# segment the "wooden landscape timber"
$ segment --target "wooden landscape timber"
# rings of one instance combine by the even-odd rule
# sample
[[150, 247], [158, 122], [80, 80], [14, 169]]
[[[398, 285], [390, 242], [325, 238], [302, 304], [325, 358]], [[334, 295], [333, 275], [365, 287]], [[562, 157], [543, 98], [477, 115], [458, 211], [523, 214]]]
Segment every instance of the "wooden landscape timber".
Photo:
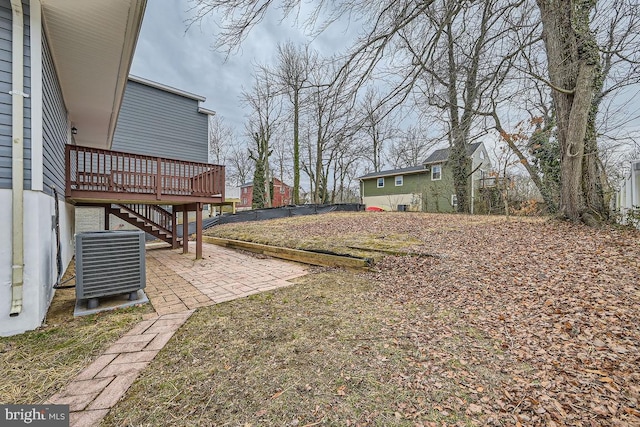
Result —
[[204, 242], [232, 248], [240, 249], [273, 257], [312, 265], [330, 267], [341, 267], [361, 269], [367, 269], [372, 266], [372, 260], [367, 258], [360, 258], [331, 254], [321, 253], [297, 249], [285, 248], [250, 242], [228, 239], [207, 236], [203, 236]]

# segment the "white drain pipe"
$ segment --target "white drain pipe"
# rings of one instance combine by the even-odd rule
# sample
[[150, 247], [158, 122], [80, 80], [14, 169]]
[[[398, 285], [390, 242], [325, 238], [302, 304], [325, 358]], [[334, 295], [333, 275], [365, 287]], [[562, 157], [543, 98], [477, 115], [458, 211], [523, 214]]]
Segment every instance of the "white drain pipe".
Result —
[[24, 97], [25, 96], [23, 83], [24, 67], [23, 46], [24, 40], [23, 13], [21, 0], [11, 0], [12, 12], [12, 89], [10, 93], [12, 97], [12, 281], [11, 285], [12, 293], [10, 316], [17, 316], [22, 312], [23, 294], [24, 254], [23, 233], [24, 187]]

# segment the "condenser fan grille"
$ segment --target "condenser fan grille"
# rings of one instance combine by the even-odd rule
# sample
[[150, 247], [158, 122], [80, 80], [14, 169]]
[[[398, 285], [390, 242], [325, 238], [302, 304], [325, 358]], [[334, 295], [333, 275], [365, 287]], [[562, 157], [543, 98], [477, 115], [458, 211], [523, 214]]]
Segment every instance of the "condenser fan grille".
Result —
[[76, 235], [76, 293], [78, 299], [86, 299], [134, 292], [145, 287], [145, 258], [144, 235], [143, 231], [109, 231], [82, 233]]

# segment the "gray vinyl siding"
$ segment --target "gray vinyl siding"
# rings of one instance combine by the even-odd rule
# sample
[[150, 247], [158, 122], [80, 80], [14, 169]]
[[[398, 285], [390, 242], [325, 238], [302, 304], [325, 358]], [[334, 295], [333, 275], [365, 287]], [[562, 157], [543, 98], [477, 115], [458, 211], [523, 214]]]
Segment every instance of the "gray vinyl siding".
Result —
[[65, 147], [68, 137], [68, 129], [67, 112], [62, 93], [46, 36], [43, 34], [42, 44], [43, 68], [43, 166], [44, 191], [49, 194], [53, 194], [51, 187], [56, 186], [60, 198], [64, 198], [65, 180]]
[[208, 159], [208, 115], [198, 112], [198, 100], [192, 99], [133, 81], [128, 81], [113, 140], [112, 150], [198, 162], [206, 163]]
[[[11, 188], [12, 172], [12, 97], [9, 93], [12, 89], [12, 10], [9, 0], [0, 0], [0, 188]], [[31, 98], [24, 97], [24, 189], [31, 189]], [[24, 28], [24, 92], [30, 94], [31, 90], [30, 71], [30, 36], [28, 3], [23, 2]]]

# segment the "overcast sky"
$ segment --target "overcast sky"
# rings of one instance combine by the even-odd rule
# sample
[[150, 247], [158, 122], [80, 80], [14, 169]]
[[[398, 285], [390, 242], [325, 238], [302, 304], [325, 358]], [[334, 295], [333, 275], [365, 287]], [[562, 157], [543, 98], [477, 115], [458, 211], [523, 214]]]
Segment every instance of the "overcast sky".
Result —
[[[297, 27], [292, 18], [282, 22], [280, 12], [277, 8], [271, 9], [264, 22], [254, 28], [237, 53], [232, 54], [225, 61], [226, 55], [213, 49], [216, 29], [213, 19], [204, 19], [200, 25], [192, 26], [187, 32], [187, 22], [191, 15], [189, 11], [190, 4], [188, 0], [148, 1], [131, 71], [134, 75], [207, 97], [203, 107], [216, 111], [226, 122], [234, 127], [238, 136], [242, 137], [244, 132], [245, 113], [240, 101], [242, 89], [250, 89], [252, 84], [252, 70], [255, 63], [270, 63], [276, 51], [277, 44], [290, 40], [303, 44], [307, 39], [305, 32]], [[356, 22], [350, 26], [334, 25], [313, 41], [312, 47], [324, 56], [329, 56], [344, 49], [360, 28]], [[627, 107], [635, 118], [624, 124], [624, 130], [637, 132], [640, 126], [636, 101]], [[627, 95], [632, 98], [638, 93], [635, 89]]]
[[[244, 128], [244, 113], [239, 99], [243, 88], [250, 89], [252, 82], [252, 68], [254, 63], [269, 63], [276, 50], [277, 44], [289, 40], [302, 43], [306, 40], [304, 32], [296, 28], [292, 20], [280, 23], [279, 11], [273, 10], [264, 22], [253, 29], [239, 51], [225, 59], [226, 55], [211, 48], [215, 41], [215, 27], [212, 19], [206, 19], [198, 26], [193, 26], [187, 31], [187, 21], [190, 16], [188, 0], [164, 0], [148, 2], [131, 70], [131, 74], [203, 96], [207, 99], [203, 106], [215, 111], [234, 127], [240, 137]], [[329, 55], [343, 47], [345, 38], [344, 30], [338, 29], [324, 34], [313, 42], [313, 47], [322, 54]]]

